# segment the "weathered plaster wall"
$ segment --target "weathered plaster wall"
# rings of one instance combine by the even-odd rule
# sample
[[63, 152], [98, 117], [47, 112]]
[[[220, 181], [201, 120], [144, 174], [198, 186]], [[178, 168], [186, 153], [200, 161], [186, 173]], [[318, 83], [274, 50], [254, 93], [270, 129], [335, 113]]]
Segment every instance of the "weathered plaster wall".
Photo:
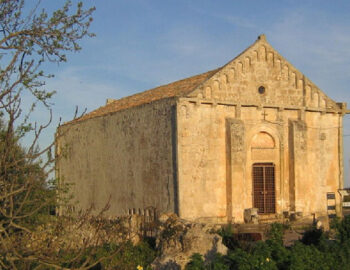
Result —
[[[340, 201], [337, 190], [342, 185], [341, 114], [347, 110], [345, 104], [337, 104], [272, 48], [262, 35], [255, 43], [228, 64], [214, 72], [210, 78], [199, 85], [185, 97], [179, 92], [176, 104], [174, 99], [162, 100], [62, 127], [67, 133], [60, 141], [58, 149], [62, 157], [59, 161], [60, 175], [64, 181], [77, 183], [73, 189], [81, 207], [88, 208], [91, 204], [96, 210], [102, 208], [111, 196], [111, 215], [125, 214], [129, 209], [139, 210], [149, 206], [157, 207], [160, 211], [176, 211], [183, 218], [214, 222], [243, 222], [243, 210], [253, 206], [252, 164], [257, 163], [273, 163], [275, 171], [276, 214], [263, 216], [262, 218], [280, 218], [284, 211], [299, 212], [308, 217], [326, 214], [327, 206], [326, 193], [335, 192], [338, 212], [340, 211]], [[268, 143], [264, 146], [265, 138]]]
[[[339, 118], [342, 117], [338, 114], [329, 114], [306, 112], [305, 115], [306, 130], [305, 135], [299, 135], [299, 145], [305, 144], [301, 149], [298, 147], [293, 150], [296, 152], [295, 159], [296, 166], [295, 170], [299, 176], [295, 175], [295, 203], [296, 211], [313, 212], [321, 212], [326, 210], [326, 192], [335, 192], [338, 204], [340, 204], [340, 199], [337, 192], [341, 185], [342, 181], [339, 167], [342, 156], [339, 152]], [[338, 213], [340, 210], [340, 205], [338, 205]]]
[[[261, 218], [281, 218], [283, 211], [303, 212], [303, 216], [311, 216], [315, 212], [317, 216], [326, 214], [326, 192], [335, 192], [339, 203], [337, 191], [340, 179], [339, 162], [338, 128], [340, 115], [336, 113], [306, 112], [302, 113], [298, 110], [285, 110], [278, 108], [261, 108], [253, 106], [220, 105], [203, 100], [182, 98], [178, 103], [178, 154], [179, 176], [179, 204], [181, 217], [216, 222], [225, 222], [231, 219], [235, 222], [242, 222], [244, 209], [252, 207], [252, 164], [262, 162], [271, 162], [275, 164], [276, 202], [276, 215], [269, 215]], [[273, 137], [275, 144], [274, 149], [254, 149], [251, 145], [253, 137], [260, 132], [266, 132]]]
[[86, 209], [92, 206], [95, 211], [102, 209], [110, 199], [110, 208], [106, 214], [115, 215], [127, 214], [130, 209], [134, 209], [137, 213], [150, 206], [155, 207], [161, 211], [176, 211], [176, 195], [174, 189], [174, 180], [173, 145], [175, 137], [174, 99], [166, 99], [125, 110], [112, 114], [62, 126], [58, 132], [65, 133], [59, 140], [58, 152], [60, 157], [58, 161], [59, 174], [60, 180], [66, 183], [74, 183], [71, 191], [77, 201], [76, 208]]
[[[213, 75], [210, 79], [199, 86], [178, 104], [178, 128], [180, 212], [183, 217], [195, 219], [200, 217], [215, 221], [223, 220], [242, 222], [244, 209], [252, 207], [252, 164], [262, 162], [275, 164], [276, 213], [278, 218], [284, 211], [303, 212], [305, 217], [311, 214], [322, 215], [326, 213], [326, 192], [332, 192], [336, 194], [338, 213], [340, 200], [337, 191], [342, 182], [342, 162], [340, 130], [341, 126], [341, 110], [347, 106], [337, 104], [329, 98], [314, 84], [270, 46], [263, 35], [255, 43]], [[254, 149], [251, 145], [252, 140], [260, 131], [272, 135], [275, 145], [273, 149]], [[270, 214], [264, 218], [273, 218]]]
[[203, 105], [198, 106], [194, 103], [180, 102], [178, 105], [178, 143], [179, 193], [179, 202], [180, 216], [187, 219], [195, 219], [200, 217], [206, 220], [211, 219], [215, 222], [217, 218], [219, 221], [226, 216], [226, 160], [225, 137], [225, 117], [222, 115], [234, 115], [234, 107]]

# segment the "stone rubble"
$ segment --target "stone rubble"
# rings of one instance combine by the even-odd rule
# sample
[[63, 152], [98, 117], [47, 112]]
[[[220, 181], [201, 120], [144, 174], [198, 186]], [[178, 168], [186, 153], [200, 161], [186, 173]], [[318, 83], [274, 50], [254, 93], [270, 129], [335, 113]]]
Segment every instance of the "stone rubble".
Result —
[[221, 227], [217, 225], [213, 225], [196, 223], [192, 223], [179, 218], [176, 214], [170, 213], [162, 214], [159, 218], [159, 229], [156, 241], [160, 253], [153, 265], [154, 269], [159, 270], [184, 269], [185, 265], [189, 262], [190, 258], [194, 253], [201, 253], [207, 261], [211, 260], [216, 252], [223, 254], [227, 254], [227, 247], [223, 245], [221, 236], [216, 233]]

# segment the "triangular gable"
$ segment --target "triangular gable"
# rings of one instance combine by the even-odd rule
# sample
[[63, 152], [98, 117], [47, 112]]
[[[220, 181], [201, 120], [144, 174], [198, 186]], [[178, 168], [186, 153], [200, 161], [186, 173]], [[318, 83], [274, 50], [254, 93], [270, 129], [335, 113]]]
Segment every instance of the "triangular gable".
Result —
[[[200, 85], [193, 91], [186, 96], [189, 97], [197, 97], [211, 100], [235, 102], [235, 103], [252, 105], [257, 104], [271, 105], [283, 107], [298, 107], [319, 108], [339, 110], [339, 106], [291, 64], [280, 55], [266, 40], [265, 36], [263, 35], [258, 38], [256, 42], [222, 68], [211, 77]], [[257, 91], [261, 86], [265, 88], [265, 92], [261, 94]]]
[[[265, 35], [260, 35], [256, 42], [227, 64], [215, 70], [210, 71], [168, 84], [164, 85], [130, 96], [116, 100], [111, 100], [105, 105], [79, 118], [65, 124], [76, 122], [109, 114], [165, 98], [178, 97], [192, 97], [218, 101], [227, 101], [245, 105], [270, 105], [282, 107], [307, 107], [313, 109], [322, 109], [341, 110], [342, 108], [325, 94], [320, 89], [280, 55], [266, 40]], [[259, 94], [258, 89], [262, 85], [265, 89], [265, 94]]]

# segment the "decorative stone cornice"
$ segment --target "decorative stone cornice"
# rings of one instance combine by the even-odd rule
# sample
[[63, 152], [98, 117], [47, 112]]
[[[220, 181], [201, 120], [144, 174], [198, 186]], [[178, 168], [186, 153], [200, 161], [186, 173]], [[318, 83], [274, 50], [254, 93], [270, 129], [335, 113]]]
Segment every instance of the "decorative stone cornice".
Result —
[[[246, 107], [256, 107], [256, 108], [261, 110], [267, 108], [277, 109], [278, 111], [289, 110], [301, 111], [310, 112], [331, 113], [334, 114], [342, 114], [345, 112], [341, 111], [327, 108], [303, 107], [304, 106], [288, 106], [282, 107], [278, 105], [263, 105], [260, 103], [250, 103], [252, 104], [244, 103], [233, 102], [222, 100], [209, 99], [211, 100], [204, 99], [192, 98], [180, 97], [182, 98], [178, 98], [179, 102], [187, 102], [196, 104], [197, 106], [203, 104], [211, 105], [215, 106], [219, 105], [232, 106], [237, 107], [235, 106]], [[350, 110], [348, 110], [344, 113], [350, 114]]]

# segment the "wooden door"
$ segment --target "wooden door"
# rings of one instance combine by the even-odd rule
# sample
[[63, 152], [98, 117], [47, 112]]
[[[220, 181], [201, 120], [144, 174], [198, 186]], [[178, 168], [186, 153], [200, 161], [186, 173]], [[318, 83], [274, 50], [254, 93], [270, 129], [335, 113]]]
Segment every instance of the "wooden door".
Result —
[[275, 167], [273, 163], [255, 163], [253, 166], [253, 207], [258, 209], [258, 214], [268, 214], [275, 213]]

